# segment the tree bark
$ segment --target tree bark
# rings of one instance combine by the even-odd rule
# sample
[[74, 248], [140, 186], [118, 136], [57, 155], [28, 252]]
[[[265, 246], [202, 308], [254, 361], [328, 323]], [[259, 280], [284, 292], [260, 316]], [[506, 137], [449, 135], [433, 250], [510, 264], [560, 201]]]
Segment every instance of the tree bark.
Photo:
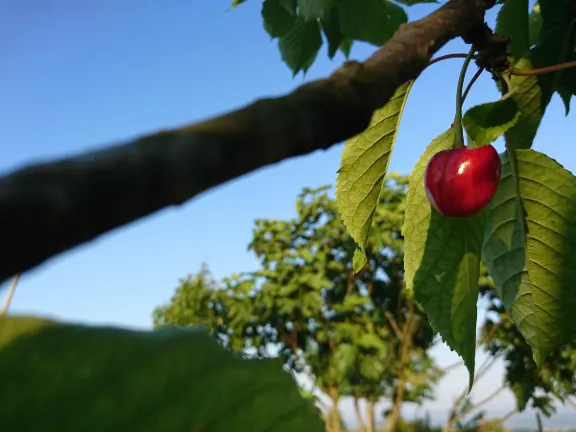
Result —
[[404, 396], [406, 383], [406, 373], [405, 369], [409, 362], [410, 352], [412, 345], [414, 332], [417, 325], [417, 317], [414, 311], [414, 303], [409, 301], [406, 321], [403, 328], [400, 343], [400, 349], [398, 371], [396, 382], [395, 395], [392, 407], [386, 419], [383, 432], [394, 432], [401, 417], [401, 406], [404, 400]]
[[181, 204], [203, 192], [257, 169], [293, 157], [328, 148], [363, 131], [369, 123], [373, 112], [385, 104], [401, 84], [418, 77], [433, 55], [448, 41], [483, 25], [485, 8], [491, 4], [489, 0], [450, 0], [425, 18], [400, 27], [392, 38], [363, 63], [348, 61], [328, 78], [304, 84], [286, 96], [258, 100], [243, 108], [203, 122], [138, 138], [128, 143], [52, 162], [30, 165], [0, 178], [0, 235], [4, 249], [11, 251], [0, 263], [0, 284], [14, 275], [28, 271], [55, 255], [94, 239], [103, 234], [167, 207]]
[[367, 432], [375, 432], [375, 427], [374, 406], [374, 401], [369, 399], [368, 398], [366, 406], [367, 424]]
[[338, 403], [340, 396], [336, 388], [330, 388], [328, 392], [330, 398], [332, 402], [332, 409], [330, 419], [331, 420], [330, 429], [331, 432], [341, 432], [341, 419], [339, 410]]
[[354, 409], [357, 422], [358, 426], [358, 432], [366, 432], [366, 427], [363, 420], [359, 406], [359, 401], [357, 397], [354, 397]]

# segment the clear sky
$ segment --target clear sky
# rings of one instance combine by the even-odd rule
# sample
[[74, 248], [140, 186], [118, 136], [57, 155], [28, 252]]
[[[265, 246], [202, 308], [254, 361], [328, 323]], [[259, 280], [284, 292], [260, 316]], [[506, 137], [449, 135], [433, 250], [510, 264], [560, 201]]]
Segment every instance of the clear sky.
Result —
[[[57, 158], [116, 143], [141, 134], [194, 122], [244, 105], [256, 98], [284, 94], [305, 81], [326, 76], [343, 62], [341, 55], [329, 62], [325, 45], [307, 76], [294, 77], [281, 60], [277, 45], [263, 30], [260, 14], [261, 1], [251, 0], [231, 11], [227, 11], [230, 0], [113, 1], [61, 0], [0, 0], [0, 171], [7, 172], [29, 162]], [[261, 217], [288, 218], [295, 214], [294, 201], [301, 188], [335, 183], [342, 144], [326, 151], [291, 160], [252, 173], [206, 193], [180, 207], [169, 208], [59, 256], [23, 276], [13, 302], [11, 312], [49, 315], [68, 321], [150, 328], [152, 308], [169, 299], [179, 278], [198, 270], [202, 261], [207, 261], [216, 278], [257, 267], [256, 259], [245, 249], [251, 237], [253, 219]], [[450, 126], [453, 119], [455, 86], [461, 60], [449, 60], [430, 67], [419, 79], [410, 94], [390, 168], [408, 174], [427, 144]], [[534, 147], [561, 161], [568, 170], [576, 170], [576, 158], [572, 152], [576, 126], [573, 116], [566, 118], [559, 97], [553, 98]], [[459, 370], [445, 378], [438, 391], [438, 400], [427, 407], [444, 411], [466, 383], [466, 372]], [[482, 76], [472, 91], [466, 106], [498, 99], [498, 94], [489, 76]], [[479, 398], [501, 380], [501, 365], [474, 393]], [[445, 366], [458, 358], [442, 345], [434, 349], [439, 363]], [[376, 49], [366, 44], [355, 44], [351, 57], [362, 61]], [[501, 412], [514, 406], [509, 394], [487, 406]], [[421, 17], [438, 6], [424, 5], [409, 9], [410, 20]], [[468, 51], [461, 41], [453, 41], [441, 53]], [[496, 16], [492, 11], [488, 17], [491, 24]]]

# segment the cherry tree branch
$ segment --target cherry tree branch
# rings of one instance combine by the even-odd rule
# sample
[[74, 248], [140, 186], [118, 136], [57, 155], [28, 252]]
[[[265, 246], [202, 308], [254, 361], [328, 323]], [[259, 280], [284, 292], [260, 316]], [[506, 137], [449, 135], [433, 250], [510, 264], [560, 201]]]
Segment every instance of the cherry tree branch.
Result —
[[488, 0], [450, 0], [425, 18], [400, 27], [393, 37], [364, 62], [349, 61], [327, 78], [304, 84], [285, 96], [258, 100], [236, 111], [198, 123], [141, 137], [126, 143], [52, 162], [29, 165], [0, 178], [0, 237], [3, 247], [11, 253], [0, 263], [0, 284], [15, 274], [26, 272], [54, 256], [164, 208], [182, 204], [201, 193], [257, 169], [294, 157], [325, 149], [363, 131], [368, 125], [373, 112], [385, 104], [400, 85], [417, 77], [440, 48], [451, 39], [462, 36], [483, 22], [485, 9], [493, 4]]

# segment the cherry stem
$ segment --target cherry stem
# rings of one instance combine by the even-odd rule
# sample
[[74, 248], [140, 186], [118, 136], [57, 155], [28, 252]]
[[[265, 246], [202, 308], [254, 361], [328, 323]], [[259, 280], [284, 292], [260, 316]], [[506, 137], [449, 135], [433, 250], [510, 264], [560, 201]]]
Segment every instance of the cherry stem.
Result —
[[484, 68], [480, 67], [470, 81], [462, 96], [462, 103], [464, 102], [473, 85], [480, 76], [484, 70]]
[[454, 121], [455, 133], [454, 148], [460, 148], [465, 146], [464, 139], [462, 124], [462, 105], [463, 101], [462, 96], [463, 87], [467, 69], [473, 57], [476, 50], [473, 45], [463, 63], [461, 71], [459, 77], [457, 86], [456, 103], [456, 113]]
[[576, 61], [573, 61], [554, 65], [537, 69], [527, 70], [513, 69], [509, 70], [511, 75], [520, 76], [532, 76], [545, 74], [562, 70], [570, 68], [576, 67]]

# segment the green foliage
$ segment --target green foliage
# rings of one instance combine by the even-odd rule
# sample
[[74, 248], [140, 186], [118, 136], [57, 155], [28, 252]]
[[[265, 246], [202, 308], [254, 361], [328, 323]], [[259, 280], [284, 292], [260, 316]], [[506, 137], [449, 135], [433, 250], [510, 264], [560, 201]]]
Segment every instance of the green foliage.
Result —
[[452, 148], [454, 141], [454, 129], [452, 128], [433, 140], [416, 165], [410, 176], [406, 215], [403, 233], [405, 237], [405, 270], [406, 288], [423, 307], [435, 331], [439, 332], [445, 342], [463, 358], [470, 375], [470, 388], [473, 383], [476, 339], [475, 333], [480, 270], [480, 255], [482, 244], [483, 213], [466, 218], [445, 218], [432, 209], [426, 195], [424, 184], [424, 175], [428, 161], [435, 153]]
[[284, 60], [293, 71], [294, 75], [301, 70], [305, 73], [312, 65], [322, 45], [322, 40], [320, 26], [317, 21], [305, 21], [305, 19], [299, 16], [295, 20], [292, 26], [279, 39], [278, 45], [282, 55], [282, 60]]
[[534, 360], [539, 365], [543, 364], [547, 355], [560, 345], [573, 340], [576, 333], [576, 297], [573, 290], [573, 282], [576, 277], [576, 269], [571, 263], [576, 262], [576, 248], [571, 239], [576, 238], [576, 178], [555, 161], [540, 153], [530, 150], [518, 150], [514, 153], [502, 155], [502, 181], [496, 196], [493, 201], [487, 226], [483, 253], [490, 273], [505, 307], [510, 310], [511, 318], [534, 351]]
[[516, 59], [522, 58], [528, 50], [530, 46], [529, 2], [529, 0], [506, 0], [499, 12], [496, 25], [495, 34], [510, 36], [510, 43], [508, 46], [508, 52]]
[[516, 124], [521, 115], [516, 102], [511, 95], [507, 95], [498, 101], [475, 106], [466, 112], [463, 118], [463, 125], [474, 146], [478, 147], [490, 144]]
[[[256, 271], [225, 280], [222, 284], [213, 284], [204, 268], [199, 276], [183, 280], [168, 305], [162, 306], [155, 312], [156, 324], [189, 325], [203, 324], [211, 328], [220, 340], [245, 340], [236, 344], [240, 350], [260, 356], [279, 355], [290, 369], [310, 373], [316, 387], [336, 400], [345, 395], [376, 400], [383, 397], [392, 398], [400, 387], [405, 393], [401, 401], [420, 402], [432, 396], [432, 387], [441, 375], [426, 351], [433, 343], [433, 332], [423, 314], [403, 293], [403, 240], [401, 234], [407, 186], [407, 178], [392, 174], [384, 182], [373, 216], [373, 223], [380, 229], [368, 237], [365, 247], [368, 255], [363, 271], [355, 275], [351, 264], [357, 247], [338, 215], [336, 201], [328, 195], [328, 188], [306, 189], [297, 198], [295, 218], [287, 220], [262, 219], [256, 221], [252, 241], [249, 247], [259, 259], [260, 265]], [[241, 319], [233, 319], [230, 311], [242, 310]], [[198, 311], [207, 311], [203, 317]]]
[[362, 41], [368, 42], [377, 46], [382, 45], [393, 35], [400, 25], [407, 22], [407, 16], [403, 8], [390, 1], [384, 0], [340, 0], [339, 8], [340, 24], [343, 34], [352, 39]]
[[336, 191], [336, 197], [342, 219], [351, 235], [360, 247], [360, 251], [356, 253], [354, 269], [356, 273], [361, 270], [365, 262], [365, 250], [387, 170], [391, 154], [397, 134], [399, 123], [411, 86], [411, 81], [401, 86], [387, 104], [375, 112], [367, 129], [361, 134], [347, 141], [341, 159], [341, 166], [338, 172]]
[[489, 291], [486, 296], [490, 303], [487, 318], [482, 327], [483, 337], [489, 340], [484, 346], [492, 356], [502, 356], [505, 362], [506, 372], [505, 379], [516, 397], [518, 410], [523, 411], [529, 404], [547, 416], [554, 412], [554, 399], [562, 404], [570, 397], [576, 395], [576, 383], [574, 379], [574, 371], [576, 367], [576, 341], [556, 349], [549, 354], [544, 365], [540, 369], [534, 362], [531, 353], [531, 349], [524, 339], [494, 291]]
[[39, 420], [43, 431], [109, 430], [170, 431], [195, 430], [226, 431], [236, 430], [251, 431], [269, 428], [280, 431], [308, 430], [325, 431], [319, 413], [311, 402], [302, 398], [292, 376], [282, 369], [282, 363], [276, 360], [247, 360], [224, 349], [202, 329], [166, 329], [148, 332], [60, 324], [43, 319], [24, 317], [1, 317], [0, 322], [0, 379], [3, 385], [0, 412], [3, 430], [38, 430]]
[[[528, 0], [505, 0], [498, 14], [496, 32], [512, 39], [508, 49], [513, 70], [500, 73], [492, 71], [502, 95], [501, 99], [473, 107], [466, 113], [462, 121], [473, 147], [488, 145], [504, 134], [507, 150], [502, 156], [501, 182], [492, 204], [477, 214], [466, 218], [446, 218], [431, 208], [424, 189], [424, 177], [427, 163], [436, 152], [453, 148], [454, 132], [450, 130], [433, 141], [423, 154], [410, 175], [405, 224], [402, 232], [405, 238], [405, 283], [407, 292], [425, 311], [434, 329], [464, 360], [472, 377], [474, 365], [476, 310], [481, 262], [485, 260], [507, 314], [531, 347], [536, 364], [543, 365], [547, 355], [575, 339], [576, 321], [569, 319], [576, 311], [576, 297], [569, 295], [576, 255], [570, 239], [576, 237], [575, 186], [574, 176], [554, 161], [539, 153], [530, 151], [547, 107], [554, 93], [558, 93], [564, 102], [568, 114], [570, 100], [576, 89], [576, 68], [550, 72], [535, 69], [576, 60], [576, 0], [540, 0], [530, 12]], [[366, 258], [362, 255], [366, 239], [374, 235], [377, 225], [371, 220], [375, 202], [380, 189], [379, 182], [385, 176], [397, 126], [402, 114], [397, 97], [405, 92], [405, 84], [381, 111], [393, 113], [395, 128], [389, 127], [388, 143], [375, 131], [374, 119], [369, 128], [346, 144], [338, 177], [338, 208], [347, 227], [360, 249], [353, 258], [355, 271], [361, 270]]]

